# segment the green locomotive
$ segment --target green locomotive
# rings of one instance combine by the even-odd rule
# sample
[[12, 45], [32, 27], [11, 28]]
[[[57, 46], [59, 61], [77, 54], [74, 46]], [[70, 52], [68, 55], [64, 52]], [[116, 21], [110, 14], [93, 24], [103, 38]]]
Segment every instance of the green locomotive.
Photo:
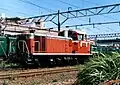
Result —
[[[8, 60], [9, 58], [9, 61], [14, 60], [16, 56], [17, 42], [17, 37], [16, 36], [4, 35], [0, 35], [0, 58], [5, 59], [3, 60]], [[14, 59], [13, 60], [13, 58], [14, 58]]]

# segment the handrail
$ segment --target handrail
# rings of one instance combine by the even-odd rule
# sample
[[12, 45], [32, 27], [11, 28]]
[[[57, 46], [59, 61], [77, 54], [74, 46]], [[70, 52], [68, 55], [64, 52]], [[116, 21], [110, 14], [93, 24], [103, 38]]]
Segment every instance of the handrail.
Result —
[[1, 46], [1, 42], [0, 41], [0, 45], [4, 53], [4, 54], [6, 57], [7, 59], [7, 55], [2, 45]]
[[[36, 41], [33, 43], [38, 43], [38, 51], [40, 51], [40, 41]], [[35, 50], [36, 52], [36, 49]]]
[[19, 40], [18, 42], [18, 46], [20, 49], [19, 42], [23, 42], [25, 45], [25, 46], [27, 49], [28, 54], [30, 54], [27, 44], [25, 40]]

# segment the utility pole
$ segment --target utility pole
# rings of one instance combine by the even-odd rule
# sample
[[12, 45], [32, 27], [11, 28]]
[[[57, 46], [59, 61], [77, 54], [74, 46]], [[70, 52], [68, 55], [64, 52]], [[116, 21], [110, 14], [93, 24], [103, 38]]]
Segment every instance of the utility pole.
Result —
[[58, 31], [60, 31], [60, 10], [58, 10]]

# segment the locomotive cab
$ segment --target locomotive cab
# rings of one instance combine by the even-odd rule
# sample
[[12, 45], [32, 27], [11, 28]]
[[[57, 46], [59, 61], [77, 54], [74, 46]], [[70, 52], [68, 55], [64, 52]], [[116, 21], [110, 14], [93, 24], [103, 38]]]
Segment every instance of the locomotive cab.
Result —
[[83, 32], [79, 31], [81, 32], [69, 30], [65, 30], [60, 32], [59, 32], [58, 36], [60, 36], [72, 38], [72, 40], [76, 40], [74, 41], [79, 40], [86, 40], [87, 39], [87, 35]]
[[89, 56], [90, 52], [90, 44], [88, 40], [87, 41], [87, 36], [85, 32], [77, 30], [65, 30], [61, 32], [57, 35], [59, 36], [68, 37], [66, 38], [71, 38], [70, 42], [69, 40], [69, 45], [72, 46], [72, 53], [78, 53], [86, 55], [87, 53]]

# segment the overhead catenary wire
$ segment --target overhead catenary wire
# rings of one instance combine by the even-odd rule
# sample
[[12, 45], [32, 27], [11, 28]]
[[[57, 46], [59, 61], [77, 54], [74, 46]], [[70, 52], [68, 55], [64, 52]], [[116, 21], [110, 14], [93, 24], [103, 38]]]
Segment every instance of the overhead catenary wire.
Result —
[[0, 6], [1, 11], [2, 10], [8, 11], [9, 10], [5, 8], [1, 8]]
[[[5, 5], [5, 7], [8, 7], [17, 9], [21, 9], [21, 7], [18, 7], [9, 5]], [[30, 10], [30, 11], [35, 12], [35, 10], [31, 9]], [[22, 14], [29, 15], [31, 14], [25, 14], [28, 12]], [[21, 13], [20, 11], [19, 13]]]
[[[111, 22], [103, 22], [95, 23], [83, 24], [77, 25], [65, 26], [68, 27], [72, 27], [83, 26], [87, 26], [92, 25], [92, 26], [96, 25], [100, 25], [111, 24], [118, 24], [119, 26], [120, 21], [115, 21]], [[94, 28], [94, 27], [93, 26], [93, 28]]]
[[60, 3], [66, 4], [73, 7], [77, 8], [81, 8], [80, 7], [69, 3], [61, 0], [55, 0], [60, 2], [62, 2]]
[[[100, 5], [100, 4], [92, 2], [87, 0], [82, 0], [90, 4], [96, 5], [96, 6]], [[115, 20], [118, 20], [112, 17], [110, 17], [103, 15], [102, 14], [103, 17]]]
[[[64, 4], [69, 5], [76, 8], [80, 8], [80, 7], [69, 3], [61, 0], [56, 0]], [[89, 23], [91, 23], [91, 19], [89, 17]], [[88, 30], [93, 32], [94, 33], [93, 31], [87, 28]], [[86, 20], [82, 20], [78, 18], [79, 20], [84, 21]], [[99, 30], [101, 29], [96, 28]]]
[[[109, 7], [109, 6], [114, 6], [114, 5], [107, 5], [107, 6], [102, 6], [102, 7]], [[100, 7], [96, 7], [96, 8], [100, 8]], [[62, 12], [62, 13], [65, 13], [65, 12]], [[118, 6], [119, 4], [117, 4]], [[84, 8], [83, 10], [85, 10]], [[34, 16], [33, 18], [35, 18]], [[90, 23], [92, 23], [91, 21]], [[116, 6], [116, 5], [115, 6]], [[71, 12], [71, 11], [70, 11]], [[67, 13], [67, 12], [66, 13]], [[56, 13], [57, 14], [57, 13]], [[51, 16], [51, 15], [50, 16]], [[39, 16], [38, 16], [39, 17]]]
[[15, 11], [4, 8], [0, 7], [0, 10], [11, 12], [12, 12], [24, 15], [31, 16], [30, 14], [22, 13], [24, 12]]
[[47, 11], [50, 12], [54, 12], [56, 11], [45, 7], [43, 7], [34, 3], [27, 0], [19, 0], [19, 1], [32, 5], [42, 9]]
[[[56, 0], [64, 4], [66, 4], [76, 8], [81, 8], [77, 6], [69, 3], [61, 0]], [[92, 1], [82, 0], [84, 1], [91, 4], [98, 5], [99, 5], [99, 4], [91, 2]], [[110, 17], [102, 15], [103, 17], [115, 20], [117, 20], [117, 19]], [[91, 22], [91, 18], [89, 18], [89, 25]], [[79, 20], [80, 20], [80, 19], [79, 18]], [[94, 25], [93, 26], [94, 28]], [[97, 27], [97, 29], [98, 29], [98, 28]], [[109, 27], [109, 29], [110, 29], [110, 28]]]
[[109, 31], [110, 32], [114, 32], [112, 31], [116, 32], [116, 30], [111, 28], [107, 26], [107, 27], [100, 25], [96, 25], [101, 27], [98, 28], [108, 29], [108, 31], [106, 30], [107, 33]]
[[[66, 4], [76, 8], [80, 8], [80, 7], [69, 3], [61, 0], [56, 0], [64, 4]], [[92, 1], [82, 0], [88, 3], [96, 5], [96, 6], [99, 5], [99, 4], [91, 2]], [[115, 18], [110, 17], [102, 15], [103, 16], [106, 18], [108, 18], [111, 19], [109, 18], [116, 20]]]
[[[96, 5], [96, 6], [100, 4], [96, 3], [86, 0], [82, 0], [84, 1], [91, 4]], [[103, 17], [115, 20], [119, 20], [118, 19], [111, 17], [103, 15], [102, 14]], [[112, 31], [114, 30], [115, 32], [115, 30], [108, 27], [105, 27], [108, 29]], [[99, 26], [100, 26], [100, 25], [99, 24]]]

